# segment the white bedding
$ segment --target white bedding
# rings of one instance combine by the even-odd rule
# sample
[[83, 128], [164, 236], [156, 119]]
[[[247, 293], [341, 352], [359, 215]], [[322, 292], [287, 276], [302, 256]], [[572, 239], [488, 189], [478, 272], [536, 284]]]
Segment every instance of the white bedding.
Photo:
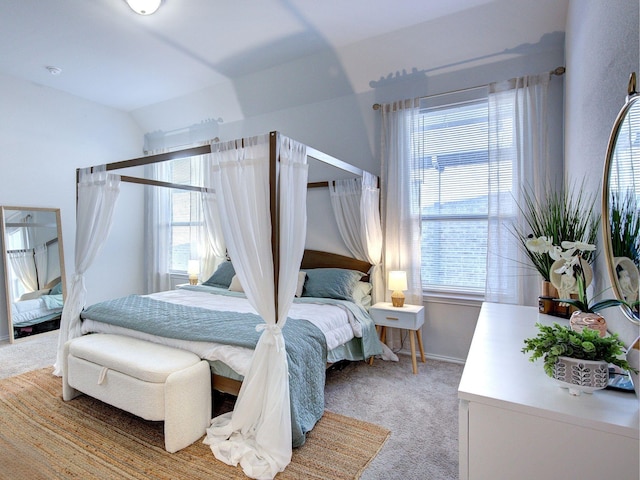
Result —
[[[188, 350], [209, 361], [222, 361], [243, 377], [250, 366], [253, 350], [241, 347], [226, 345], [213, 342], [201, 342], [181, 340], [157, 336], [84, 318], [82, 325], [82, 333], [110, 333], [124, 335]], [[324, 304], [303, 303], [292, 305], [288, 317], [290, 322], [299, 319], [308, 320], [323, 332], [327, 341], [327, 348], [330, 350], [342, 345], [355, 337], [362, 336], [359, 324], [348, 310], [340, 306]], [[162, 301], [222, 311], [234, 311], [257, 314], [246, 298], [214, 294], [194, 290], [178, 289], [149, 295], [149, 297]]]
[[32, 299], [24, 300], [12, 303], [11, 308], [12, 321], [15, 326], [18, 326], [23, 323], [48, 315], [55, 313], [60, 313], [62, 310], [62, 306], [55, 305], [52, 309], [52, 305], [45, 300], [46, 296], [40, 296], [42, 297]]

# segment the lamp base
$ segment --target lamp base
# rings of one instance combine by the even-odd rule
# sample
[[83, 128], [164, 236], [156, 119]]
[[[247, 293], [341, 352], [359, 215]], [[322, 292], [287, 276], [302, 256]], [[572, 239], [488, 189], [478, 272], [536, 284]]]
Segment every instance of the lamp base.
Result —
[[403, 307], [405, 299], [405, 298], [404, 294], [400, 291], [394, 291], [391, 296], [392, 304], [395, 307]]
[[196, 278], [189, 278], [189, 284], [192, 285], [197, 285], [198, 281], [198, 280], [197, 276]]

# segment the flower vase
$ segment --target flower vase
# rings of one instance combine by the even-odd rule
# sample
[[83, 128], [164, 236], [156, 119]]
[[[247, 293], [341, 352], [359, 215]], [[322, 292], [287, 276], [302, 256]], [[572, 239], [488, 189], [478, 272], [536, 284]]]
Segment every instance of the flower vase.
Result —
[[581, 333], [586, 328], [592, 329], [598, 332], [600, 337], [604, 337], [607, 332], [607, 324], [604, 318], [600, 314], [596, 313], [583, 312], [576, 309], [571, 315], [569, 323], [572, 330]]
[[586, 393], [592, 393], [596, 390], [607, 388], [609, 378], [608, 363], [605, 361], [594, 361], [560, 356], [553, 368], [553, 378], [558, 381], [560, 386], [564, 388], [568, 388], [569, 394], [576, 396]]
[[541, 297], [555, 298], [559, 298], [558, 295], [558, 291], [554, 285], [549, 281], [543, 280], [541, 286]]

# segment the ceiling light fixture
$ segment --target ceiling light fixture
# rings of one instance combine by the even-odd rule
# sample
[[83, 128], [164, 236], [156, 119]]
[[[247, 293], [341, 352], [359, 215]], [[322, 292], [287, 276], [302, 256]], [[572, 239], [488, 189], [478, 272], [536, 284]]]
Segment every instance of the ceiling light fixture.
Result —
[[162, 1], [163, 0], [126, 0], [127, 3], [132, 10], [137, 13], [141, 15], [150, 15], [154, 13], [159, 7]]

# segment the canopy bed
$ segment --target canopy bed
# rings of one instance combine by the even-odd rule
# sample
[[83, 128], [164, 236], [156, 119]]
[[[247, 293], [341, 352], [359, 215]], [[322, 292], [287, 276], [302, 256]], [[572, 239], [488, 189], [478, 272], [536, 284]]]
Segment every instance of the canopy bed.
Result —
[[[128, 335], [193, 351], [211, 362], [215, 387], [229, 391], [240, 385], [234, 411], [214, 418], [205, 439], [218, 459], [233, 465], [241, 464], [246, 475], [255, 478], [272, 478], [290, 462], [292, 445], [300, 445], [324, 410], [324, 370], [327, 363], [344, 359], [360, 361], [383, 352], [366, 309], [371, 303], [371, 286], [366, 282], [368, 274], [380, 279], [381, 238], [377, 198], [377, 177], [273, 131], [269, 134], [85, 169], [78, 173], [78, 230], [76, 250], [76, 271], [63, 315], [55, 374], [59, 376], [65, 342], [78, 336], [94, 332]], [[230, 258], [203, 284], [145, 296], [130, 296], [85, 308], [83, 275], [108, 232], [120, 181], [201, 191], [207, 217], [222, 219], [216, 227], [221, 232]], [[365, 256], [373, 261], [304, 250], [306, 231], [306, 189], [329, 186], [329, 182], [308, 183], [308, 156], [362, 177], [359, 234]], [[169, 184], [165, 182], [107, 174], [112, 170], [194, 155], [208, 155], [213, 183], [210, 187]], [[132, 309], [141, 316], [133, 318]], [[365, 210], [375, 208], [375, 215]]]
[[10, 342], [33, 335], [58, 329], [64, 301], [64, 267], [61, 226], [60, 221], [60, 210], [51, 208], [19, 207], [2, 206], [0, 210], [0, 222], [2, 226], [2, 241], [4, 252], [4, 268], [8, 326]]

